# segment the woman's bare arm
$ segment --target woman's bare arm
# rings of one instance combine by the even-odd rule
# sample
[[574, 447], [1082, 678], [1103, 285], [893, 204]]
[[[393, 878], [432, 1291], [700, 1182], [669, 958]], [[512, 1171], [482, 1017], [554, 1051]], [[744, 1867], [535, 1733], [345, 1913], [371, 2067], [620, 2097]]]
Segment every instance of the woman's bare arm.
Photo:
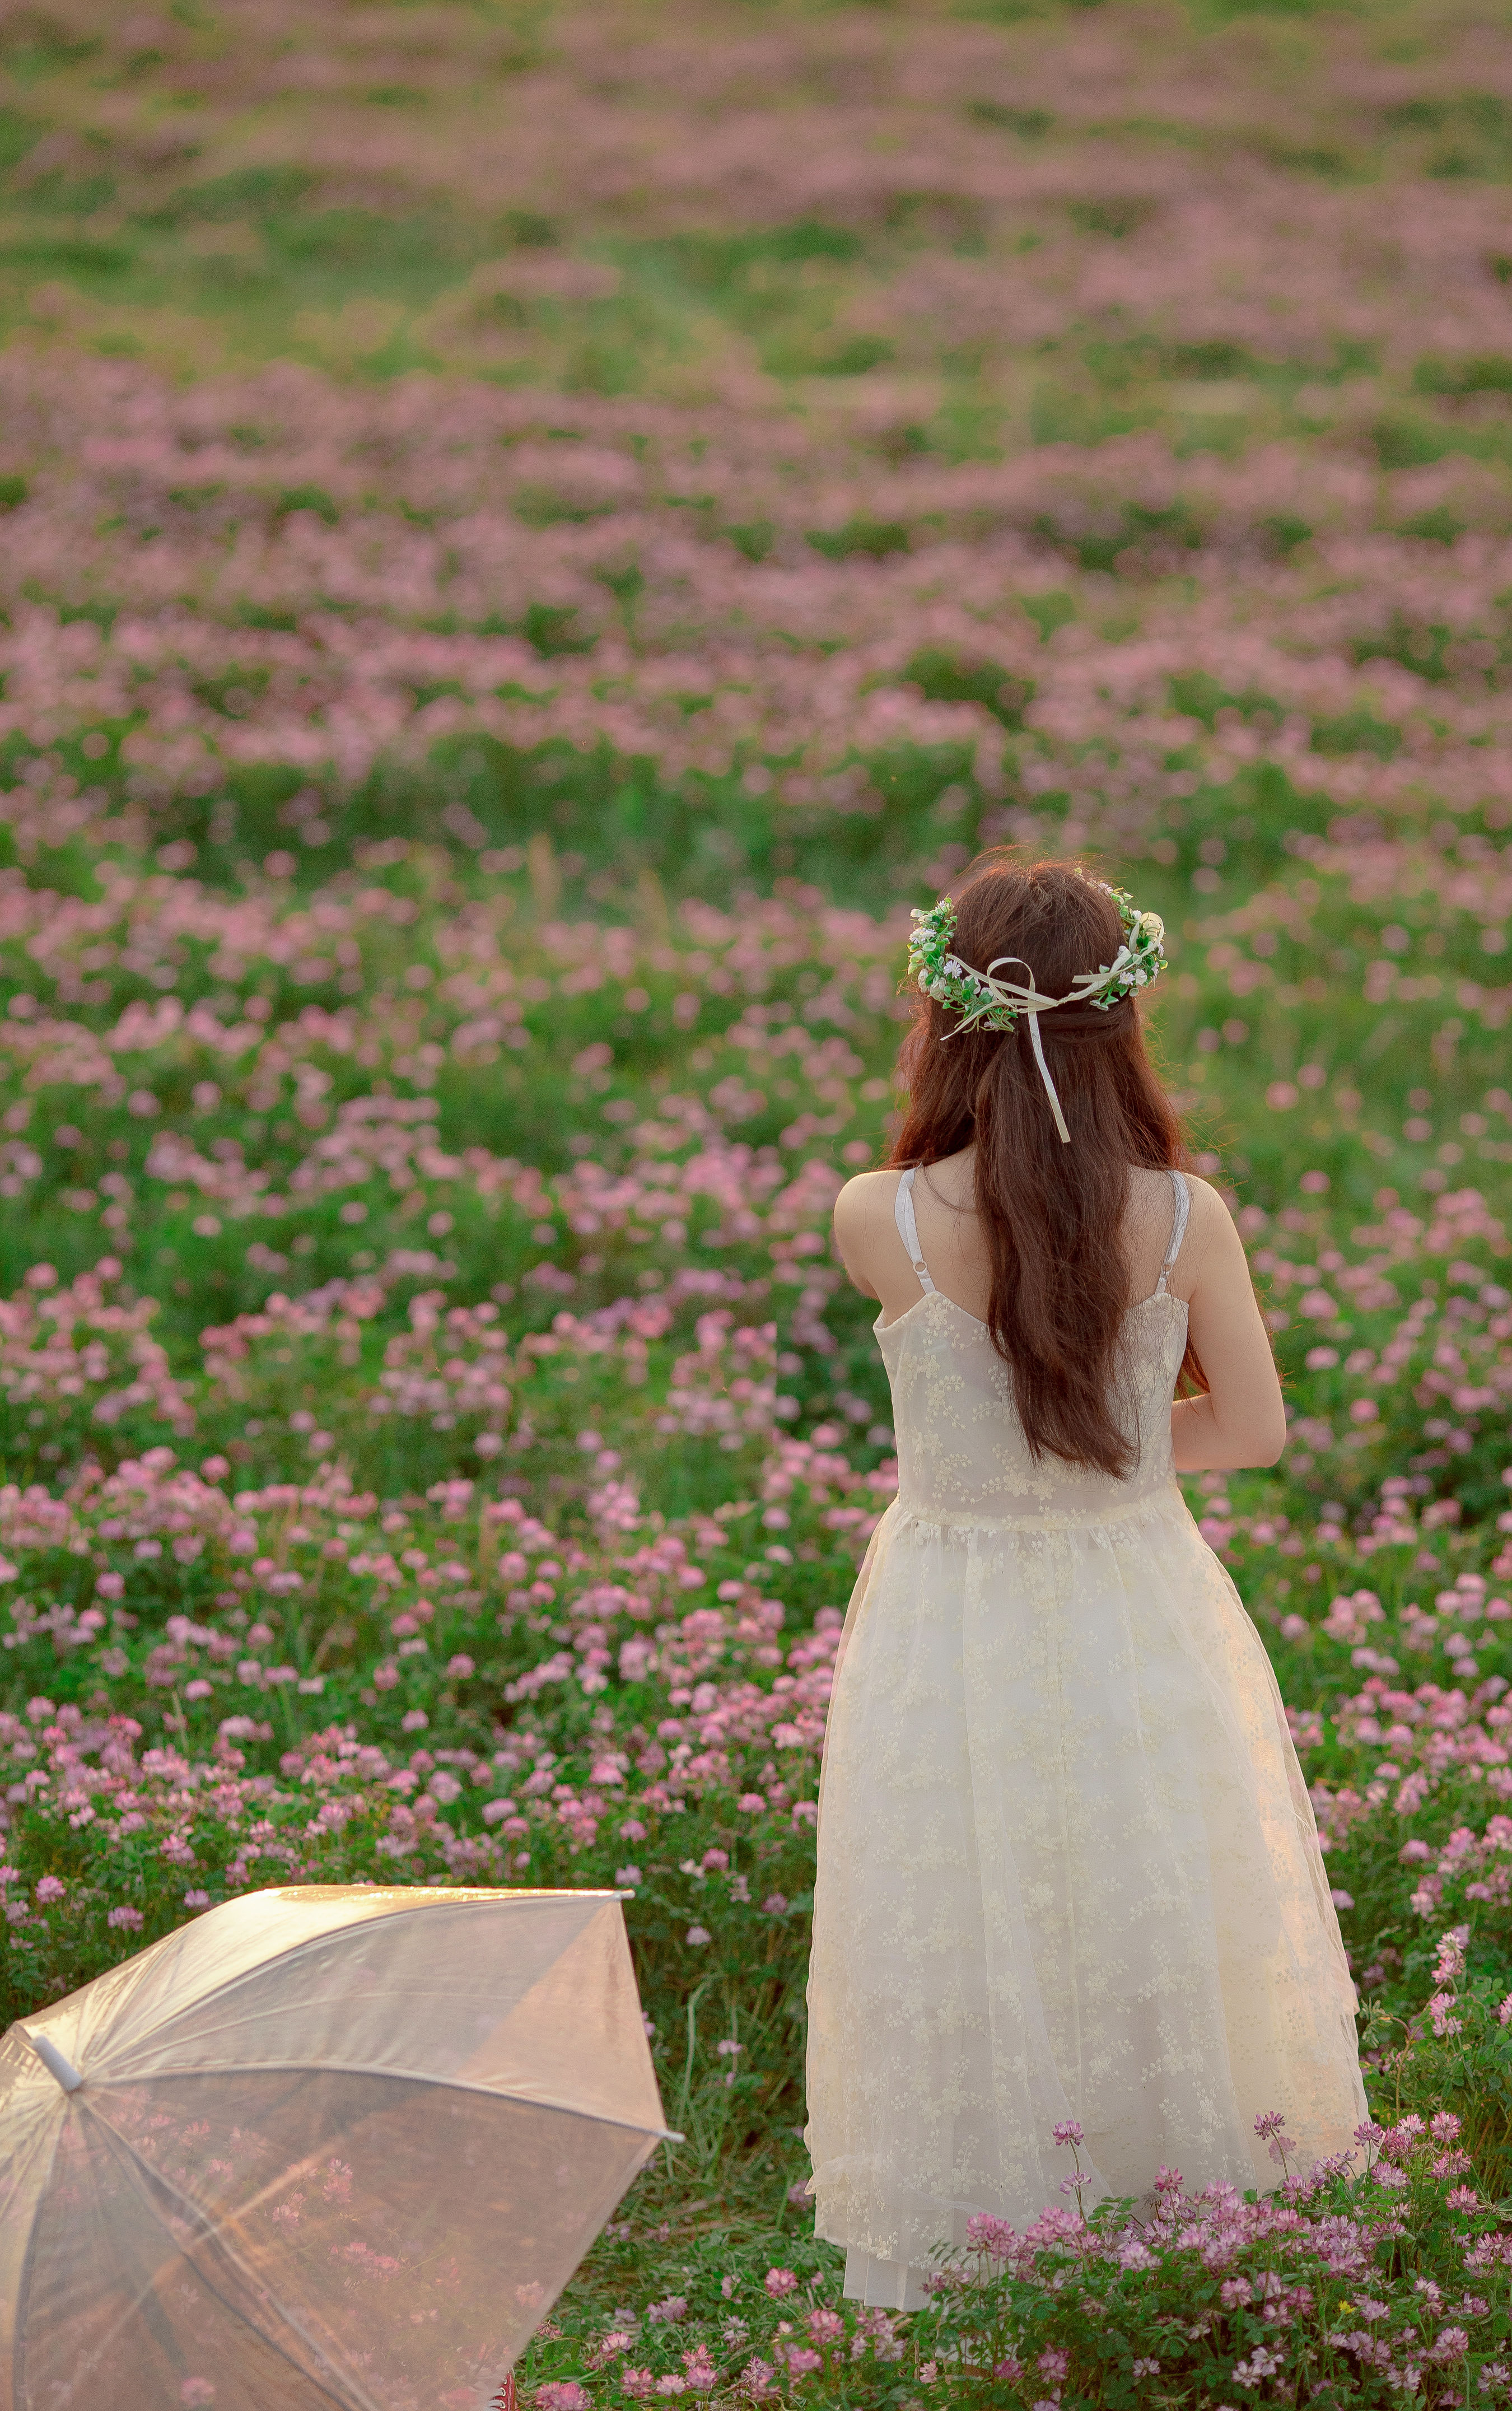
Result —
[[1172, 1410], [1173, 1465], [1181, 1471], [1270, 1466], [1278, 1460], [1286, 1440], [1286, 1417], [1279, 1379], [1240, 1235], [1221, 1197], [1207, 1183], [1192, 1180], [1192, 1228], [1181, 1254], [1196, 1259], [1187, 1266], [1179, 1262], [1173, 1288], [1189, 1298], [1189, 1335], [1211, 1387], [1207, 1395], [1176, 1401]]

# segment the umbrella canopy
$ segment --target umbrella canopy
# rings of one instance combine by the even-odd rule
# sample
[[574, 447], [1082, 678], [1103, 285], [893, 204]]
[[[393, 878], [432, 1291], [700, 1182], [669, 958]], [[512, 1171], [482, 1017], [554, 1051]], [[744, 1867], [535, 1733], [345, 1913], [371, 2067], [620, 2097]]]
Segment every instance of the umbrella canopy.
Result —
[[617, 1893], [304, 1886], [259, 1892], [224, 1905], [7, 2032], [0, 2045], [0, 2411], [168, 2411], [180, 2404], [260, 2411], [485, 2411], [530, 2334], [665, 2128]]

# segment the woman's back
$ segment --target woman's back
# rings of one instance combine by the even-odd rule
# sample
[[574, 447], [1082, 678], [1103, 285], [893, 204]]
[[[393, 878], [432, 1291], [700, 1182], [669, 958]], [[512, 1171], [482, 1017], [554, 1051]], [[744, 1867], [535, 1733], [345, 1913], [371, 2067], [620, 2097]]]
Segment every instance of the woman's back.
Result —
[[[1025, 1469], [1025, 1496], [1047, 1502], [1079, 1479], [1083, 1498], [1169, 1478], [1172, 1468], [1272, 1463], [1285, 1440], [1285, 1420], [1268, 1337], [1256, 1303], [1243, 1247], [1221, 1195], [1204, 1180], [1161, 1169], [1130, 1166], [1120, 1239], [1126, 1276], [1117, 1419], [1139, 1447], [1139, 1462], [1120, 1479], [1041, 1451], [1037, 1460], [1011, 1411], [1011, 1371], [987, 1334], [993, 1259], [976, 1201], [974, 1148], [900, 1174], [890, 1169], [856, 1176], [842, 1191], [834, 1214], [836, 1245], [852, 1282], [882, 1308], [876, 1333], [894, 1389], [915, 1390], [928, 1364], [934, 1406], [897, 1410], [900, 1469], [907, 1488], [906, 1454], [931, 1416], [940, 1416], [949, 1379], [963, 1378], [999, 1404], [973, 1423], [978, 1479], [993, 1464], [992, 1490], [1000, 1496], [1003, 1448]], [[1170, 1411], [1170, 1392], [1188, 1345], [1202, 1366], [1210, 1387]], [[910, 1312], [931, 1291], [942, 1302], [923, 1317]], [[912, 1208], [915, 1244], [905, 1239], [900, 1215]]]
[[[1170, 1396], [1186, 1344], [1187, 1307], [1169, 1287], [1187, 1227], [1191, 1191], [1183, 1175], [1156, 1175], [1168, 1209], [1163, 1252], [1127, 1310], [1117, 1415], [1135, 1448], [1135, 1460], [1125, 1477], [1031, 1451], [1015, 1409], [1010, 1370], [992, 1341], [985, 1321], [935, 1277], [946, 1264], [921, 1236], [920, 1193], [925, 1178], [911, 1171], [873, 1176], [879, 1189], [890, 1186], [897, 1260], [916, 1288], [913, 1302], [878, 1319], [877, 1335], [893, 1392], [899, 1469], [898, 1513], [932, 1522], [989, 1527], [1006, 1521], [1038, 1526], [1101, 1522], [1125, 1514], [1171, 1477]], [[951, 1233], [950, 1262], [957, 1291], [985, 1305], [986, 1276], [973, 1260], [974, 1220], [938, 1193], [928, 1199], [929, 1225]], [[1151, 1219], [1141, 1180], [1131, 1252], [1137, 1262], [1147, 1250]]]
[[[917, 1230], [935, 1286], [981, 1321], [987, 1318], [991, 1283], [991, 1257], [977, 1212], [974, 1149], [918, 1168], [911, 1194]], [[870, 1272], [886, 1321], [895, 1320], [921, 1293], [906, 1254], [895, 1247], [896, 1174], [888, 1170], [860, 1175], [848, 1183], [836, 1210], [836, 1233], [848, 1266]], [[1130, 1303], [1154, 1292], [1171, 1235], [1174, 1207], [1170, 1172], [1134, 1167], [1121, 1240], [1130, 1274]], [[1192, 1276], [1200, 1259], [1209, 1212], [1217, 1200], [1206, 1183], [1193, 1178], [1187, 1184], [1192, 1215], [1170, 1285], [1178, 1295], [1190, 1297]]]

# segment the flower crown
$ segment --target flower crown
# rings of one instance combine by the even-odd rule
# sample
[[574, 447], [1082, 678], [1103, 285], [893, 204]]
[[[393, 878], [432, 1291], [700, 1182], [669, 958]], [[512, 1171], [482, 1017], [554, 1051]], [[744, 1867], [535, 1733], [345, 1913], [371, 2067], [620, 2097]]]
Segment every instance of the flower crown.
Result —
[[1126, 936], [1112, 962], [1078, 974], [1071, 990], [1064, 998], [1044, 997], [1035, 988], [1032, 971], [1026, 986], [995, 978], [997, 963], [1023, 962], [1019, 957], [1001, 957], [982, 973], [965, 962], [950, 948], [958, 917], [952, 898], [944, 896], [927, 912], [914, 908], [909, 945], [909, 976], [921, 992], [963, 1016], [959, 1028], [1010, 1031], [1025, 1011], [1035, 1014], [1067, 1003], [1085, 1003], [1105, 1011], [1153, 982], [1166, 967], [1163, 921], [1158, 914], [1139, 910], [1128, 892], [1099, 881], [1088, 881], [1114, 899]]
[[[1140, 911], [1127, 891], [1089, 880], [1115, 901], [1125, 936], [1113, 962], [1079, 973], [1065, 997], [1048, 997], [1037, 989], [1032, 968], [1021, 957], [1002, 956], [980, 972], [950, 950], [958, 915], [950, 896], [941, 897], [928, 912], [914, 908], [909, 948], [909, 974], [921, 992], [962, 1016], [948, 1037], [971, 1028], [1008, 1032], [1027, 1014], [1033, 1052], [1062, 1143], [1069, 1143], [1069, 1132], [1043, 1050], [1040, 1029], [1040, 1015], [1067, 1004], [1089, 1004], [1104, 1012], [1152, 983], [1166, 967], [1163, 922], [1158, 914]], [[1015, 963], [1028, 973], [1023, 984], [997, 978], [1000, 967]]]

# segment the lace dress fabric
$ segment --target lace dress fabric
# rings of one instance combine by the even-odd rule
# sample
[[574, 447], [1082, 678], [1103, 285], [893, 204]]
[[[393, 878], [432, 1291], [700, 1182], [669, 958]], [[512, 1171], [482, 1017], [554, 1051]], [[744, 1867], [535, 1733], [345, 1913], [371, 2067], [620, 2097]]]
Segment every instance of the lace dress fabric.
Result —
[[924, 1294], [877, 1335], [892, 1385], [901, 1482], [858, 1576], [842, 1639], [822, 1761], [808, 2006], [807, 2140], [820, 2236], [848, 2247], [845, 2293], [891, 2308], [917, 2308], [932, 2250], [965, 2242], [967, 2217], [983, 2211], [1023, 2226], [1056, 2199], [1069, 2159], [1051, 2140], [1057, 2120], [1079, 2119], [1092, 2174], [1084, 2199], [1146, 2193], [1163, 2162], [1187, 2182], [1268, 2187], [1277, 2180], [1254, 2117], [1283, 2110], [1303, 2161], [1348, 2148], [1364, 2114], [1351, 1983], [1305, 1790], [1267, 1655], [1230, 1579], [1199, 1535], [1171, 1472], [1170, 1405], [1186, 1338], [1186, 1307], [1167, 1289], [1190, 1201], [1178, 1174], [1176, 1224], [1156, 1291], [1128, 1312], [1119, 1408], [1139, 1456], [1126, 1480], [1029, 1454], [1004, 1366], [983, 1324], [935, 1288], [922, 1262], [906, 1173], [896, 1215]]

